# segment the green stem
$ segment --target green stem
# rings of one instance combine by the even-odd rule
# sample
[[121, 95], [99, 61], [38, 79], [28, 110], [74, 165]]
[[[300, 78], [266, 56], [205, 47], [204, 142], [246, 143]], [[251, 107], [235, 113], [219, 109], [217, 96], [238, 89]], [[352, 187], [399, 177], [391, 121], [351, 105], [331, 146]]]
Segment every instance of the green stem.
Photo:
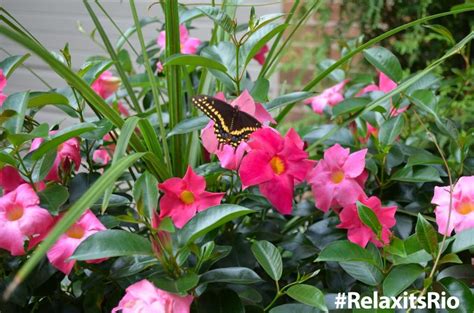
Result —
[[[172, 129], [184, 118], [184, 107], [181, 90], [181, 67], [178, 65], [172, 65], [167, 68], [167, 81], [169, 106], [168, 109], [170, 117], [169, 124], [169, 128]], [[165, 18], [166, 40], [166, 46], [165, 53], [167, 58], [173, 55], [181, 52], [179, 25], [178, 2], [177, 0], [169, 0], [165, 2]], [[176, 135], [171, 138], [171, 142], [173, 153], [173, 164], [174, 174], [179, 176], [183, 174], [185, 169], [185, 163], [183, 159], [184, 155], [182, 152], [182, 148], [184, 148], [184, 135]]]
[[144, 65], [147, 73], [148, 79], [150, 81], [152, 94], [159, 121], [159, 125], [161, 140], [163, 145], [164, 155], [165, 161], [170, 171], [172, 166], [166, 135], [161, 108], [158, 91], [159, 89], [156, 82], [155, 76], [151, 68], [148, 54], [146, 49], [146, 45], [144, 39], [137, 12], [134, 0], [129, 1], [136, 29], [137, 34], [140, 44], [144, 61]]

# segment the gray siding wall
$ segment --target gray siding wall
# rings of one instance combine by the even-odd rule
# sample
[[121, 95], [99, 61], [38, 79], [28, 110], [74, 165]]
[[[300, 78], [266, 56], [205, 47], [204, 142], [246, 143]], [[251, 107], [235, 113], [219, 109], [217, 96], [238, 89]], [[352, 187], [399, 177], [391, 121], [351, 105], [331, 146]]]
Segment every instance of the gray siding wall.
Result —
[[[79, 23], [88, 34], [93, 28], [93, 24], [81, 0], [0, 0], [0, 4], [28, 29], [44, 46], [53, 51], [58, 51], [64, 47], [65, 43], [69, 43], [74, 68], [79, 68], [86, 58], [91, 55], [104, 54], [102, 48], [93, 42], [88, 36], [79, 31]], [[24, 68], [19, 68], [9, 80], [5, 93], [9, 94], [17, 91], [30, 90], [47, 90], [45, 85]], [[100, 2], [122, 30], [129, 28], [133, 24], [128, 1], [112, 0], [101, 0]], [[64, 81], [49, 69], [47, 65], [37, 58], [33, 56], [25, 63], [34, 71], [54, 87], [60, 87], [65, 85]], [[258, 15], [281, 12], [282, 8], [280, 1], [257, 0], [244, 0], [241, 4], [255, 4]], [[149, 6], [156, 1], [136, 0], [137, 9], [140, 17], [162, 17], [160, 5]], [[201, 18], [193, 22], [195, 29], [191, 30], [191, 35], [204, 40], [209, 40], [212, 25], [207, 18]], [[26, 54], [26, 50], [5, 38], [0, 36], [0, 46], [11, 54]], [[64, 117], [62, 113], [48, 106], [39, 118], [58, 123], [60, 118]], [[114, 28], [103, 14], [96, 10], [110, 38], [114, 41], [119, 38], [119, 32]], [[147, 41], [157, 37], [158, 33], [156, 24], [144, 27], [144, 35]], [[238, 9], [237, 20], [243, 22], [248, 18], [250, 6], [243, 6]], [[180, 2], [189, 4], [206, 3], [211, 1], [189, 0]], [[275, 93], [278, 80], [275, 76], [271, 84], [273, 93]], [[251, 73], [257, 70], [258, 64], [252, 63]], [[0, 59], [6, 58], [6, 53], [0, 50]], [[139, 51], [139, 45], [134, 39], [132, 42]], [[95, 36], [100, 41], [99, 35]]]

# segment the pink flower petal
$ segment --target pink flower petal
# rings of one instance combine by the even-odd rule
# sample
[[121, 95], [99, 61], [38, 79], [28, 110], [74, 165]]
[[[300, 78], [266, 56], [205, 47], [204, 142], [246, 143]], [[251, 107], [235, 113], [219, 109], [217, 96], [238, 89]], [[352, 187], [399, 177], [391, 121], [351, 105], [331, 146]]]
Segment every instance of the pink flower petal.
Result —
[[365, 167], [365, 158], [367, 153], [367, 149], [363, 149], [349, 155], [346, 160], [343, 166], [343, 168], [345, 175], [351, 177], [351, 178], [355, 178], [362, 174], [363, 171]]
[[271, 180], [264, 183], [260, 184], [260, 191], [279, 212], [283, 214], [291, 214], [292, 210], [293, 202], [293, 191], [294, 185], [291, 177], [287, 175], [276, 176]]
[[274, 173], [269, 164], [271, 157], [265, 151], [257, 150], [251, 150], [242, 161], [240, 166], [239, 175], [241, 179], [243, 187], [246, 187], [263, 183], [273, 178]]

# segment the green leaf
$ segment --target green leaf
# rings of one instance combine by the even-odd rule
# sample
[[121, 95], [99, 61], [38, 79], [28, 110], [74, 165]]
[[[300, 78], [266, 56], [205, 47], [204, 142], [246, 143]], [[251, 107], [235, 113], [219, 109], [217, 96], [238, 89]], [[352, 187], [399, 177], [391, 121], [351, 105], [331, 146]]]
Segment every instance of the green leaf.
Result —
[[399, 136], [404, 126], [404, 120], [402, 115], [398, 115], [398, 116], [390, 119], [386, 121], [382, 124], [380, 128], [378, 137], [380, 142], [383, 146], [387, 146], [392, 145]]
[[183, 245], [187, 245], [214, 229], [222, 225], [235, 219], [254, 212], [254, 211], [238, 205], [226, 204], [215, 206], [204, 211], [200, 212], [192, 219], [178, 232], [179, 240]]
[[173, 279], [167, 276], [158, 278], [152, 280], [158, 288], [171, 292], [176, 293], [180, 293], [182, 294], [193, 288], [199, 283], [199, 277], [196, 273], [190, 272], [182, 276], [177, 279]]
[[463, 282], [454, 278], [450, 277], [446, 277], [438, 281], [444, 288], [447, 292], [448, 296], [455, 297], [459, 299], [460, 306], [456, 309], [448, 309], [448, 312], [453, 313], [469, 313], [474, 312], [474, 295], [467, 285]]
[[327, 312], [327, 307], [325, 303], [324, 295], [321, 290], [313, 286], [304, 284], [299, 284], [290, 287], [286, 292], [288, 296], [301, 303], [315, 307], [326, 312]]
[[16, 112], [16, 114], [3, 123], [3, 127], [8, 130], [8, 132], [12, 134], [16, 134], [21, 133], [22, 129], [28, 102], [29, 92], [21, 92], [19, 93], [15, 93], [7, 97], [1, 108], [1, 111], [11, 110]]
[[290, 304], [287, 304], [281, 305], [271, 309], [269, 313], [318, 313], [322, 312], [320, 310], [313, 307], [302, 304], [294, 303]]
[[[129, 146], [129, 142], [132, 136], [136, 129], [136, 127], [139, 121], [139, 117], [134, 116], [127, 119], [124, 124], [121, 130], [113, 155], [111, 164], [113, 165], [125, 155]], [[113, 185], [105, 192], [103, 199], [101, 211], [103, 213], [106, 211], [110, 197], [113, 191]]]
[[228, 289], [220, 288], [216, 290], [208, 290], [201, 296], [197, 299], [196, 304], [197, 309], [196, 313], [243, 313], [248, 312], [244, 307], [240, 298], [235, 291]]
[[91, 84], [104, 72], [109, 68], [110, 68], [113, 63], [112, 61], [107, 59], [108, 60], [104, 60], [87, 62], [79, 72], [78, 74], [90, 85]]
[[229, 267], [227, 268], [221, 268], [212, 270], [205, 273], [201, 275], [200, 280], [200, 284], [209, 283], [224, 283], [241, 284], [252, 284], [262, 282], [262, 280], [253, 270], [243, 267]]
[[431, 25], [422, 25], [425, 27], [432, 30], [442, 36], [449, 44], [454, 45], [456, 44], [456, 42], [453, 35], [452, 34], [445, 26], [438, 24], [433, 24]]
[[463, 264], [463, 261], [459, 258], [457, 254], [451, 253], [450, 253], [441, 257], [438, 264], [440, 265], [443, 264], [452, 263], [459, 264]]
[[370, 286], [378, 286], [383, 281], [384, 276], [379, 268], [369, 263], [365, 262], [355, 261], [349, 262], [340, 262], [340, 266], [351, 276], [356, 279]]
[[410, 167], [418, 165], [430, 165], [443, 164], [443, 162], [442, 158], [432, 154], [425, 150], [422, 150], [412, 155], [408, 158], [407, 165], [408, 166]]
[[23, 55], [9, 56], [0, 62], [0, 69], [2, 69], [3, 73], [6, 77], [8, 79], [16, 69], [24, 63], [26, 59], [30, 58], [30, 54], [27, 54]]
[[390, 245], [384, 247], [385, 251], [393, 255], [399, 256], [402, 257], [406, 257], [407, 255], [407, 253], [405, 247], [404, 241], [400, 239], [397, 237], [393, 237], [390, 243]]
[[368, 207], [358, 201], [356, 203], [357, 207], [358, 215], [364, 225], [368, 226], [377, 236], [379, 238], [381, 238], [382, 226], [379, 221], [376, 215], [371, 208]]
[[3, 167], [4, 164], [8, 164], [14, 167], [18, 166], [17, 165], [17, 161], [10, 155], [6, 152], [4, 151], [0, 151], [0, 167]]
[[371, 254], [360, 246], [356, 244], [346, 240], [341, 240], [332, 242], [325, 247], [321, 252], [319, 256], [316, 260], [318, 262], [326, 261], [341, 262], [358, 261], [371, 263], [376, 264]]
[[270, 86], [270, 84], [268, 80], [262, 77], [263, 78], [258, 78], [255, 82], [250, 92], [250, 93], [253, 98], [255, 102], [262, 103], [266, 101], [268, 101], [268, 94]]
[[64, 187], [58, 184], [48, 185], [43, 191], [42, 189], [38, 194], [40, 201], [41, 207], [46, 209], [55, 215], [57, 215], [59, 211], [60, 206], [64, 204], [68, 200], [69, 196], [68, 190]]
[[370, 101], [371, 100], [369, 98], [359, 97], [356, 98], [349, 98], [344, 100], [335, 106], [334, 106], [332, 110], [333, 116], [339, 116], [345, 114], [357, 112], [363, 109]]
[[418, 217], [415, 229], [416, 229], [416, 236], [422, 247], [425, 251], [432, 255], [437, 255], [439, 250], [438, 243], [438, 238], [437, 233], [433, 226], [420, 214], [418, 214]]
[[169, 137], [180, 134], [184, 134], [203, 129], [209, 122], [209, 118], [205, 116], [198, 116], [200, 117], [196, 117], [185, 119], [181, 121], [168, 133], [168, 137]]
[[181, 54], [177, 54], [179, 55], [174, 55], [170, 57], [165, 60], [164, 66], [181, 65], [199, 66], [220, 71], [226, 73], [227, 69], [224, 65], [214, 60], [207, 57], [197, 55]]
[[283, 268], [282, 258], [278, 249], [271, 243], [263, 240], [264, 241], [257, 241], [252, 244], [251, 249], [253, 254], [259, 263], [265, 271], [273, 280], [277, 281], [281, 279]]
[[288, 26], [288, 24], [282, 24], [272, 23], [264, 26], [260, 28], [249, 37], [240, 50], [240, 56], [245, 62], [246, 66], [258, 52], [263, 48], [265, 44], [278, 34], [284, 31]]
[[81, 123], [79, 124], [73, 125], [58, 131], [53, 135], [51, 136], [49, 140], [46, 140], [33, 152], [32, 157], [35, 160], [37, 160], [43, 156], [47, 152], [52, 150], [56, 150], [59, 145], [68, 140], [95, 129], [97, 127], [91, 123]]
[[52, 150], [46, 151], [43, 155], [39, 160], [32, 160], [32, 156], [34, 152], [29, 153], [25, 158], [24, 162], [29, 164], [33, 164], [33, 166], [28, 166], [30, 170], [33, 169], [31, 174], [33, 182], [39, 182], [43, 180], [50, 171], [53, 165], [56, 158], [57, 153], [56, 148]]
[[81, 243], [70, 258], [70, 259], [81, 260], [93, 260], [97, 259], [121, 256], [148, 255], [153, 255], [153, 253], [150, 242], [142, 236], [127, 231], [119, 230], [106, 230], [104, 231], [100, 231], [90, 236]]
[[137, 211], [141, 214], [139, 215], [145, 216], [152, 220], [153, 215], [157, 208], [158, 204], [158, 198], [159, 196], [157, 187], [158, 181], [152, 174], [147, 171], [145, 171], [136, 181], [133, 188], [133, 194], [137, 207]]
[[454, 236], [453, 235], [454, 241], [451, 250], [452, 253], [456, 253], [474, 248], [474, 228], [471, 228], [458, 233]]
[[420, 169], [416, 169], [416, 170], [412, 167], [404, 167], [393, 174], [390, 178], [390, 180], [406, 182], [420, 183], [431, 182], [442, 182], [439, 172], [435, 168], [431, 167], [424, 167]]
[[294, 103], [305, 100], [315, 95], [311, 92], [294, 92], [292, 93], [286, 94], [278, 97], [272, 100], [268, 103], [264, 105], [267, 110], [270, 111], [282, 108], [293, 103]]
[[364, 56], [367, 61], [379, 70], [396, 82], [401, 81], [403, 73], [400, 63], [395, 55], [391, 52], [385, 48], [381, 47], [373, 47], [363, 51]]
[[69, 102], [68, 98], [63, 95], [59, 93], [53, 92], [38, 92], [34, 93], [30, 93], [29, 99], [28, 102], [28, 108], [40, 108], [46, 105], [64, 105], [69, 106]]
[[233, 35], [236, 27], [236, 24], [234, 20], [222, 10], [216, 7], [208, 6], [200, 6], [195, 8], [200, 11], [205, 15], [211, 19], [217, 24], [225, 31], [230, 34]]
[[384, 295], [389, 296], [397, 296], [407, 288], [424, 272], [424, 268], [419, 265], [415, 264], [406, 264], [404, 265], [394, 266], [383, 282], [383, 287]]
[[[17, 273], [15, 277], [15, 280], [19, 285], [43, 258], [47, 252], [63, 233], [67, 231], [81, 216], [104, 192], [127, 168], [133, 164], [140, 158], [145, 155], [142, 153], [138, 153], [123, 158], [118, 163], [106, 170], [102, 176], [83, 194], [81, 198], [74, 203], [60, 220], [55, 225], [43, 242], [39, 245], [31, 256], [23, 265]], [[9, 287], [15, 289], [15, 285]]]

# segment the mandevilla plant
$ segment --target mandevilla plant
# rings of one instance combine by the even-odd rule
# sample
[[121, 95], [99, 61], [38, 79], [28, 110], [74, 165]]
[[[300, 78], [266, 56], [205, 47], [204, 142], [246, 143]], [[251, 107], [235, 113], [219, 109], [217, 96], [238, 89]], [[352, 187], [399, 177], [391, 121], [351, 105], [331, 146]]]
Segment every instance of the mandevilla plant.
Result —
[[[102, 25], [107, 21], [118, 27], [100, 2], [83, 1], [94, 24], [95, 41], [100, 41], [108, 54], [90, 57], [76, 70], [67, 43], [61, 51], [49, 51], [8, 12], [2, 9], [0, 35], [25, 48], [25, 55], [13, 55], [0, 62], [0, 184], [3, 193], [0, 199], [0, 312], [158, 312], [162, 313], [217, 312], [253, 313], [324, 312], [335, 309], [336, 293], [353, 291], [394, 297], [406, 292], [420, 298], [432, 290], [459, 298], [460, 306], [451, 312], [474, 312], [473, 280], [474, 226], [474, 176], [473, 133], [471, 121], [455, 123], [443, 103], [451, 101], [445, 87], [439, 92], [443, 74], [436, 70], [448, 58], [461, 55], [469, 72], [472, 33], [452, 44], [424, 69], [415, 73], [401, 66], [397, 56], [377, 43], [413, 26], [433, 24], [438, 18], [472, 13], [474, 6], [466, 5], [404, 24], [368, 41], [352, 41], [345, 46], [339, 60], [322, 60], [319, 73], [301, 90], [271, 96], [269, 80], [309, 17], [325, 4], [318, 0], [302, 6], [295, 0], [288, 14], [257, 16], [252, 6], [243, 6], [251, 13], [247, 22], [235, 20], [237, 1], [187, 6], [172, 0], [159, 2], [152, 10], [163, 10], [164, 19], [139, 17], [133, 0], [123, 4], [135, 22], [117, 38], [110, 38]], [[54, 88], [45, 81], [46, 90], [8, 93], [3, 88], [32, 53], [63, 78], [68, 87]], [[35, 116], [46, 106], [54, 106], [76, 122], [45, 123]], [[207, 38], [195, 38], [190, 32], [196, 19], [206, 19], [215, 26]], [[298, 107], [314, 120], [305, 124], [294, 120], [292, 110]], [[350, 62], [360, 52], [368, 65], [364, 74]], [[144, 38], [143, 27], [157, 28], [155, 38]]]

